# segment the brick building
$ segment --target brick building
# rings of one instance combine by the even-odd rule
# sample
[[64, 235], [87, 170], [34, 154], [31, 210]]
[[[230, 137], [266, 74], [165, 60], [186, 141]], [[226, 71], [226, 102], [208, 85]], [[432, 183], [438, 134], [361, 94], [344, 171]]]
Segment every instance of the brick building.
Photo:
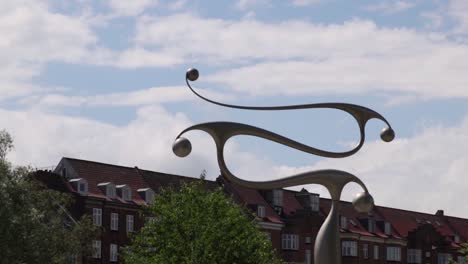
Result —
[[[143, 205], [150, 204], [162, 186], [177, 186], [184, 182], [197, 180], [192, 178], [127, 167], [69, 158], [63, 158], [53, 172], [38, 171], [37, 177], [51, 188], [71, 193], [76, 201], [70, 213], [77, 218], [84, 214], [92, 215], [94, 223], [102, 228], [101, 236], [92, 241], [94, 252], [92, 256], [77, 256], [77, 263], [119, 263], [118, 255], [120, 247], [128, 243], [128, 235], [142, 227], [146, 220], [140, 217], [139, 212]], [[422, 213], [378, 206], [369, 214], [356, 213], [349, 202], [341, 202], [340, 219], [343, 263], [424, 263], [445, 264], [450, 258], [463, 263], [461, 256], [457, 253], [461, 243], [468, 241], [468, 219], [446, 216], [441, 209], [434, 214]], [[273, 246], [284, 261], [288, 263], [313, 263], [313, 247], [316, 235], [330, 209], [331, 201], [308, 191], [275, 190], [263, 191], [245, 188], [225, 181], [221, 176], [215, 181], [208, 182], [209, 189], [221, 186], [237, 202], [248, 208], [251, 215], [257, 219], [260, 227], [271, 239]]]

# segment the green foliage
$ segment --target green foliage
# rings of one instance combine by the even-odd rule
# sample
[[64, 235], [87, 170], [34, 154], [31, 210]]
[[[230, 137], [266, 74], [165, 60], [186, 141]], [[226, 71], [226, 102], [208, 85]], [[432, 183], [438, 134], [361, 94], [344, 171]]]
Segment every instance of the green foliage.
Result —
[[153, 205], [148, 208], [147, 214], [155, 216], [155, 220], [148, 222], [133, 239], [131, 245], [125, 249], [124, 254], [125, 263], [135, 264], [156, 263], [181, 263], [194, 264], [203, 263], [207, 264], [214, 263], [220, 264], [227, 263], [253, 263], [258, 264], [265, 263], [280, 263], [274, 253], [271, 243], [255, 224], [245, 213], [241, 207], [236, 204], [220, 190], [208, 191], [202, 180], [194, 183], [183, 185], [179, 191], [172, 189], [165, 189], [157, 196]]
[[464, 243], [463, 242], [462, 247], [459, 252], [465, 257], [465, 262], [468, 263], [468, 243]]
[[65, 194], [45, 188], [32, 178], [31, 169], [22, 167], [15, 168], [5, 160], [6, 153], [13, 147], [11, 137], [3, 130], [0, 134], [0, 183], [0, 263], [66, 263], [68, 258], [74, 254], [86, 249], [94, 230], [90, 219], [85, 218], [75, 223], [70, 219], [65, 209], [71, 202], [70, 197]]

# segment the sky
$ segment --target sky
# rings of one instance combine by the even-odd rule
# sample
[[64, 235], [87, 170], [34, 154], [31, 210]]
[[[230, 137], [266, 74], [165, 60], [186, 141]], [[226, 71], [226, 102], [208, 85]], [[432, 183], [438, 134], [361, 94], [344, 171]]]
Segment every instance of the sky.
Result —
[[[270, 180], [310, 170], [333, 168], [348, 171], [364, 181], [378, 205], [432, 213], [442, 208], [449, 215], [468, 218], [468, 8], [468, 0], [377, 0], [372, 1], [316, 0], [161, 1], [141, 0], [124, 1], [58, 0], [3, 0], [0, 10], [0, 129], [5, 129], [14, 137], [15, 149], [7, 156], [15, 165], [27, 165], [36, 168], [52, 168], [65, 156], [197, 177], [205, 170], [209, 180], [219, 176], [214, 144], [209, 136], [201, 132], [187, 133], [193, 148], [191, 155], [185, 158], [175, 157], [171, 148], [173, 140], [185, 127], [202, 122], [223, 121], [240, 122], [264, 128], [317, 148], [336, 151], [347, 151], [358, 141], [359, 130], [347, 113], [323, 109], [277, 112], [258, 112], [229, 109], [209, 104], [194, 96], [185, 85], [185, 71], [193, 66], [200, 71], [200, 78], [192, 84], [203, 95], [225, 103], [262, 106], [330, 102], [355, 103], [371, 108], [385, 116], [396, 132], [396, 139], [390, 143], [381, 142], [378, 135], [385, 124], [373, 119], [366, 128], [367, 142], [358, 154], [342, 159], [322, 158], [299, 152], [265, 140], [248, 137], [237, 137], [229, 141], [226, 151], [228, 166], [241, 178], [253, 180]], [[349, 184], [341, 197], [348, 201], [361, 189], [355, 184]], [[330, 197], [322, 186], [302, 186], [325, 197]]]

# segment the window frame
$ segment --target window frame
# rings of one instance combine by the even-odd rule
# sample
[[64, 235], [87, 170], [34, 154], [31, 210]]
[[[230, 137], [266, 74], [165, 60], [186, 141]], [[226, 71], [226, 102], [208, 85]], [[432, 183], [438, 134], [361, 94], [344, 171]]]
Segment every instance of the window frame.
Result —
[[129, 233], [134, 232], [134, 215], [126, 215], [126, 232]]
[[386, 249], [386, 260], [389, 261], [401, 261], [401, 247], [393, 246], [387, 246]]
[[341, 256], [347, 256], [356, 257], [358, 256], [357, 249], [358, 245], [357, 241], [351, 240], [343, 240], [341, 243]]
[[116, 244], [111, 243], [110, 246], [110, 250], [109, 254], [110, 252], [109, 261], [112, 262], [117, 262], [118, 260], [118, 245]]
[[93, 224], [96, 226], [102, 226], [102, 208], [93, 208]]
[[266, 215], [266, 210], [265, 206], [261, 205], [258, 205], [257, 208], [257, 216], [261, 218], [264, 218]]
[[102, 244], [101, 240], [93, 240], [92, 243], [92, 250], [93, 248], [92, 254], [92, 258], [100, 259], [102, 255], [102, 247], [101, 249]]
[[297, 234], [282, 234], [281, 239], [282, 237], [281, 241], [282, 249], [285, 250], [299, 250], [299, 235]]
[[117, 213], [113, 212], [111, 213], [110, 230], [117, 231], [119, 230], [119, 214]]

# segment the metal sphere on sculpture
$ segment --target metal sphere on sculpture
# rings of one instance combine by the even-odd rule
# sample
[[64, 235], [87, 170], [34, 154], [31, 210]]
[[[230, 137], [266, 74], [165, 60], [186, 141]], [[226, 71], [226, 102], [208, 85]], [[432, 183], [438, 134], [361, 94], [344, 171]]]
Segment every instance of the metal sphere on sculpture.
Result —
[[199, 73], [197, 69], [193, 68], [189, 68], [186, 73], [186, 78], [191, 81], [196, 81], [198, 79], [199, 75]]
[[361, 192], [356, 195], [352, 202], [354, 209], [359, 212], [363, 213], [367, 213], [371, 211], [373, 209], [374, 205], [374, 200], [372, 196], [367, 192]]
[[383, 141], [387, 142], [391, 142], [395, 137], [395, 133], [393, 129], [389, 127], [382, 129], [380, 136]]
[[188, 156], [191, 152], [192, 149], [191, 142], [187, 139], [183, 137], [178, 137], [174, 142], [172, 146], [173, 153], [179, 157], [184, 157]]

